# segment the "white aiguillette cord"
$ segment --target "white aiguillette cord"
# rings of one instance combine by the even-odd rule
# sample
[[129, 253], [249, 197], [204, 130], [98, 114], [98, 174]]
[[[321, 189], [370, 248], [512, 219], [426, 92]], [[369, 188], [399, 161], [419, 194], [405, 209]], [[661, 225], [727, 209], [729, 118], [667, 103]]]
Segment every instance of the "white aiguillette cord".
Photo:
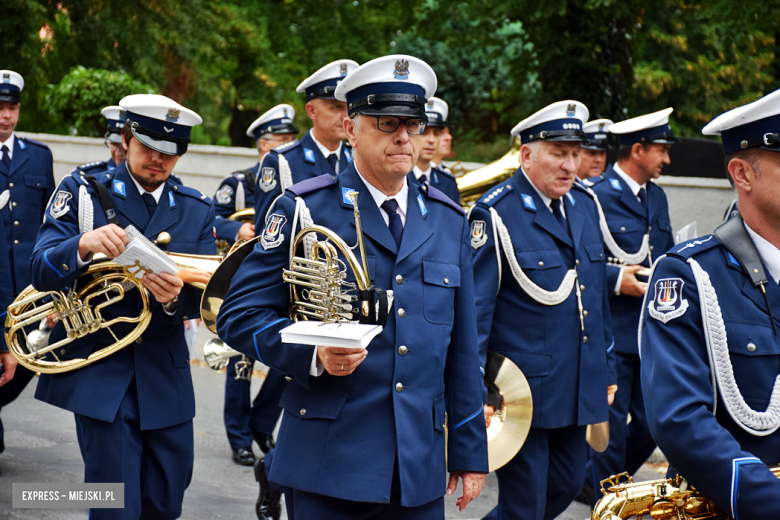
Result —
[[[508, 262], [514, 277], [523, 290], [532, 298], [539, 303], [549, 306], [557, 305], [565, 301], [569, 296], [577, 281], [577, 274], [576, 269], [568, 270], [557, 290], [553, 291], [547, 291], [541, 288], [528, 278], [519, 265], [517, 261], [509, 233], [497, 211], [491, 207], [490, 212]], [[578, 286], [577, 288], [578, 303], [581, 299]]]

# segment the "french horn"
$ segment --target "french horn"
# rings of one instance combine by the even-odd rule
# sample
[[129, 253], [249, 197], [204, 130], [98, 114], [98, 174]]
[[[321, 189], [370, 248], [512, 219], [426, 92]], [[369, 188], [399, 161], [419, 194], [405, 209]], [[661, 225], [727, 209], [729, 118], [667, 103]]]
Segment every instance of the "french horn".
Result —
[[[151, 306], [149, 294], [140, 280], [127, 270], [135, 267], [119, 265], [101, 254], [96, 254], [85, 274], [79, 277], [88, 280], [79, 290], [57, 291], [38, 291], [31, 285], [24, 289], [8, 308], [5, 326], [5, 337], [8, 348], [19, 364], [35, 372], [56, 374], [80, 369], [115, 353], [139, 338], [151, 321]], [[165, 252], [180, 270], [178, 276], [187, 284], [202, 291], [222, 260], [222, 256], [194, 255]], [[115, 339], [113, 343], [92, 353], [87, 358], [61, 359], [65, 346], [74, 341], [102, 330], [108, 330]], [[101, 314], [104, 310], [121, 301], [133, 289], [137, 289], [140, 296], [141, 308], [137, 316], [119, 316], [108, 320]], [[65, 329], [66, 337], [52, 344], [48, 342], [45, 330], [49, 321], [61, 324]], [[118, 338], [110, 328], [118, 324], [129, 324], [134, 327], [124, 336]], [[164, 244], [170, 242], [170, 235], [162, 232], [155, 243]], [[24, 328], [40, 324], [39, 329], [32, 331], [31, 338]]]

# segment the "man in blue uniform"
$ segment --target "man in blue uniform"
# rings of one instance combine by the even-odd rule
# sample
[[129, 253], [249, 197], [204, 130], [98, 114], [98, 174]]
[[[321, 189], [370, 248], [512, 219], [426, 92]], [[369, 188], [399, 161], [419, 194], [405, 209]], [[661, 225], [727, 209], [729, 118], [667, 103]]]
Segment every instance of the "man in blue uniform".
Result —
[[[273, 432], [281, 411], [278, 402], [285, 384], [282, 374], [270, 369], [255, 399], [251, 401], [251, 374], [254, 363], [250, 360], [247, 368], [247, 358], [235, 357], [228, 364], [226, 376], [224, 406], [224, 422], [232, 453], [232, 460], [240, 465], [254, 465], [255, 459], [252, 447], [253, 438], [264, 454], [274, 447]], [[225, 178], [217, 189], [213, 202], [216, 216], [215, 226], [218, 240], [223, 242], [226, 250], [239, 239], [248, 240], [255, 236], [255, 223], [229, 219], [235, 212], [254, 207], [256, 190], [258, 186], [263, 190], [272, 189], [271, 184], [277, 182], [276, 176], [267, 175], [262, 179], [262, 174], [259, 163], [254, 167], [233, 173]], [[282, 103], [269, 110], [252, 123], [247, 131], [247, 135], [255, 139], [261, 160], [272, 148], [293, 140], [298, 131], [293, 125], [295, 114], [294, 107]], [[236, 363], [243, 363], [246, 376], [237, 374]]]
[[710, 235], [675, 246], [656, 262], [644, 307], [640, 331], [641, 377], [649, 426], [655, 440], [670, 462], [670, 474], [679, 474], [733, 519], [767, 520], [780, 518], [780, 480], [766, 467], [780, 464], [780, 415], [777, 377], [780, 370], [780, 286], [780, 195], [780, 90], [758, 100], [720, 115], [703, 129], [704, 135], [721, 135], [730, 180], [737, 193], [740, 212]]
[[[471, 256], [468, 240], [468, 223], [460, 207], [434, 187], [409, 183], [407, 176], [415, 164], [425, 123], [424, 102], [435, 92], [436, 78], [430, 66], [412, 56], [394, 55], [371, 60], [352, 73], [336, 88], [335, 97], [349, 106], [350, 118], [343, 123], [356, 157], [338, 176], [324, 175], [293, 186], [273, 205], [259, 242], [235, 276], [218, 317], [218, 332], [229, 344], [283, 372], [289, 382], [282, 395], [283, 419], [268, 478], [285, 487], [290, 519], [444, 519], [443, 494], [453, 492], [461, 477], [465, 492], [458, 500], [461, 510], [479, 493], [487, 470], [487, 448], [482, 406], [482, 375], [477, 347]], [[288, 267], [290, 246], [300, 228], [316, 224], [330, 229], [350, 245], [357, 242], [354, 211], [349, 194], [356, 190], [365, 241], [365, 260], [374, 286], [393, 292], [384, 328], [366, 350], [281, 343], [279, 331], [289, 325], [289, 290], [282, 282], [282, 269]], [[447, 462], [445, 458], [445, 410], [449, 424]], [[354, 273], [347, 269], [347, 281], [354, 281]]]
[[576, 101], [561, 101], [546, 107], [515, 126], [511, 134], [521, 139], [521, 166], [512, 177], [485, 194], [470, 212], [480, 352], [492, 351], [509, 358], [522, 370], [530, 385], [533, 402], [531, 430], [519, 453], [499, 471], [499, 504], [485, 519], [553, 519], [566, 509], [581, 487], [586, 463], [586, 426], [607, 420], [609, 403], [616, 389], [603, 240], [598, 228], [596, 203], [578, 185], [572, 188], [578, 167], [583, 125], [589, 116], [586, 106]]
[[347, 108], [345, 102], [335, 99], [334, 92], [339, 83], [358, 67], [357, 63], [351, 60], [338, 60], [323, 67], [306, 79], [295, 90], [306, 95], [306, 111], [314, 126], [299, 140], [279, 146], [273, 149], [261, 159], [261, 171], [257, 178], [257, 186], [255, 198], [255, 225], [258, 230], [264, 228], [266, 215], [273, 201], [289, 187], [298, 182], [324, 174], [337, 175], [351, 163], [352, 157], [350, 149], [344, 142], [346, 138], [343, 127], [343, 120], [347, 114]]
[[602, 175], [606, 167], [607, 155], [609, 148], [609, 129], [613, 123], [610, 119], [596, 119], [585, 124], [583, 130], [585, 134], [585, 138], [582, 145], [582, 149], [580, 166], [577, 172], [577, 176], [579, 180], [583, 180]]
[[443, 132], [447, 127], [446, 119], [448, 114], [448, 106], [446, 102], [433, 96], [427, 103], [426, 110], [428, 121], [422, 140], [422, 146], [417, 162], [411, 175], [410, 181], [416, 181], [420, 183], [427, 183], [434, 186], [456, 202], [460, 203], [460, 196], [455, 178], [452, 174], [439, 167], [434, 165], [432, 161], [437, 151], [437, 147]]
[[[613, 259], [607, 267], [612, 321], [615, 333], [617, 382], [620, 389], [610, 410], [610, 440], [606, 452], [592, 454], [590, 477], [595, 490], [600, 489], [600, 481], [621, 472], [635, 473], [653, 452], [656, 447], [646, 423], [642, 390], [639, 379], [640, 361], [637, 349], [637, 329], [643, 296], [646, 290], [645, 278], [637, 279], [637, 270], [651, 267], [652, 261], [674, 245], [666, 194], [653, 180], [659, 177], [664, 166], [670, 162], [668, 152], [674, 141], [668, 122], [672, 108], [613, 124], [609, 131], [618, 137], [618, 162], [609, 166], [603, 176], [589, 179], [603, 211], [601, 227], [605, 240], [606, 252]], [[629, 413], [632, 421], [626, 424]]]
[[[10, 285], [13, 295], [17, 294], [31, 283], [30, 268], [30, 258], [44, 213], [45, 207], [55, 188], [53, 173], [53, 160], [51, 152], [45, 144], [15, 135], [15, 128], [19, 119], [21, 107], [21, 93], [24, 87], [24, 80], [18, 73], [7, 70], [0, 70], [0, 158], [0, 214], [5, 232], [6, 254], [11, 276], [6, 283]], [[0, 389], [0, 408], [15, 400], [35, 374], [23, 367], [18, 367], [12, 381]], [[3, 448], [3, 427], [0, 421], [0, 453]]]
[[[35, 398], [75, 413], [79, 443], [85, 466], [85, 482], [123, 482], [125, 495], [123, 510], [93, 509], [89, 518], [176, 518], [180, 515], [184, 491], [191, 479], [193, 464], [193, 442], [192, 419], [196, 411], [183, 321], [198, 316], [200, 293], [169, 273], [145, 274], [143, 284], [150, 294], [151, 321], [139, 339], [110, 356], [78, 370], [41, 376]], [[82, 276], [96, 252], [112, 258], [123, 252], [129, 238], [125, 230], [130, 224], [152, 241], [165, 231], [171, 236], [168, 250], [193, 254], [216, 254], [213, 231], [214, 216], [208, 196], [170, 181], [169, 176], [179, 157], [186, 152], [192, 126], [202, 122], [197, 114], [161, 95], [132, 95], [119, 102], [126, 113], [123, 142], [128, 158], [115, 168], [90, 179], [77, 173], [64, 179], [48, 207], [32, 260], [34, 284], [38, 290], [59, 290], [86, 282]], [[57, 353], [66, 359], [87, 357], [90, 353], [114, 343], [114, 333], [121, 338], [131, 325], [117, 324], [74, 341]], [[104, 319], [139, 316], [142, 296], [134, 289], [127, 291], [121, 301], [101, 310]], [[51, 341], [62, 339], [64, 332], [61, 323], [52, 330]]]

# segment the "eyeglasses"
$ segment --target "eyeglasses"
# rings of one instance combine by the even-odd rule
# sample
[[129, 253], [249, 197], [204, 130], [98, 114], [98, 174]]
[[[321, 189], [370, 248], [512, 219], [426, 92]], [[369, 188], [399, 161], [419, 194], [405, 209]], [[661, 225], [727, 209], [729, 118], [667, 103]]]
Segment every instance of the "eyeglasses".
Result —
[[391, 133], [395, 132], [403, 121], [408, 135], [420, 135], [424, 133], [426, 125], [426, 120], [419, 118], [400, 118], [395, 116], [382, 115], [378, 116], [371, 116], [377, 118], [377, 127], [381, 132]]

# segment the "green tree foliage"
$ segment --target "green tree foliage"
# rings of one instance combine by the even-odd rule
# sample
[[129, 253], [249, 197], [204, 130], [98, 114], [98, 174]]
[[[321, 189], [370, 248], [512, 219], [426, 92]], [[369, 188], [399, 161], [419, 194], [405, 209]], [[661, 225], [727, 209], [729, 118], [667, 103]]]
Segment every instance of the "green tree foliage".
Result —
[[103, 136], [105, 132], [106, 122], [100, 112], [103, 107], [116, 104], [125, 96], [132, 94], [154, 93], [154, 89], [150, 86], [134, 80], [124, 72], [115, 72], [98, 69], [87, 69], [80, 66], [73, 69], [56, 85], [52, 87], [47, 99], [56, 128], [65, 129], [74, 128], [79, 135], [90, 136]]

